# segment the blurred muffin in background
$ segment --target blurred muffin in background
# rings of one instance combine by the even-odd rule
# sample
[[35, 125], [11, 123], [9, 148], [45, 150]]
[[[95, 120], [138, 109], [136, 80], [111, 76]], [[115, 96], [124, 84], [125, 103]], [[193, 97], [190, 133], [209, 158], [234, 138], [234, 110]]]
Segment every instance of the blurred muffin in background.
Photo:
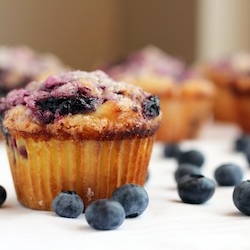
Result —
[[250, 133], [250, 52], [242, 51], [221, 58], [201, 63], [198, 67], [200, 71], [206, 77], [214, 83], [216, 90], [214, 109], [214, 119], [221, 122], [234, 123], [240, 126], [245, 132]]
[[34, 50], [27, 46], [22, 45], [14, 46], [6, 46], [2, 45], [0, 48], [0, 96], [5, 96], [10, 90], [23, 87], [32, 81], [40, 81], [45, 80], [48, 76], [66, 71], [67, 71], [71, 68], [65, 65], [59, 58], [52, 54], [48, 53], [40, 53]]
[[164, 142], [178, 142], [185, 139], [192, 139], [197, 137], [203, 125], [211, 116], [214, 93], [214, 88], [210, 81], [206, 79], [190, 68], [182, 61], [174, 57], [169, 55], [155, 46], [149, 45], [140, 50], [133, 52], [119, 62], [98, 66], [111, 77], [116, 80], [127, 82], [141, 87], [146, 91], [159, 96], [161, 104], [161, 109], [163, 114], [162, 121], [157, 133], [157, 140]]

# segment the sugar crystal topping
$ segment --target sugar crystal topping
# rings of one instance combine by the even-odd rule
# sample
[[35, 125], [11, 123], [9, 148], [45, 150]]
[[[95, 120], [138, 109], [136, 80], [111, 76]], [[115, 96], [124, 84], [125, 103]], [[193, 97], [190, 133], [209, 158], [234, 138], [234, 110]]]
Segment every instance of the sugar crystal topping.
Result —
[[0, 106], [0, 113], [3, 115], [8, 110], [18, 105], [23, 105], [28, 109], [33, 119], [39, 123], [46, 124], [51, 123], [67, 115], [82, 114], [88, 114], [97, 110], [99, 106], [110, 100], [112, 100], [117, 103], [121, 110], [132, 110], [135, 112], [141, 112], [144, 118], [151, 119], [159, 115], [159, 98], [150, 94], [135, 86], [127, 83], [114, 81], [103, 72], [99, 71], [87, 72], [77, 70], [79, 71], [72, 71], [49, 77], [43, 82], [32, 82], [24, 88], [11, 91], [6, 97], [1, 99]]

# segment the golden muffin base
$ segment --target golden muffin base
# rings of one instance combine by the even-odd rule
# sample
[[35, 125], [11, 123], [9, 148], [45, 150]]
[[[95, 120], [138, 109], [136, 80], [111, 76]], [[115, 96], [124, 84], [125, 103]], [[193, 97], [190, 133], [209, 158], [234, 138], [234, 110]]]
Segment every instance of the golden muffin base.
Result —
[[213, 69], [206, 67], [201, 68], [204, 75], [214, 84], [215, 90], [214, 104], [213, 108], [214, 120], [216, 121], [228, 123], [239, 123], [239, 110], [238, 112], [239, 107], [238, 98], [234, 91], [236, 84], [235, 76], [229, 73], [229, 72], [213, 70]]
[[204, 66], [201, 69], [204, 75], [213, 82], [216, 90], [216, 93], [214, 101], [214, 120], [227, 123], [233, 123], [239, 126], [245, 133], [250, 133], [250, 79], [249, 75], [245, 74], [239, 74], [224, 70], [218, 70]]
[[208, 121], [211, 116], [212, 103], [210, 99], [201, 98], [196, 99], [174, 98], [170, 98], [166, 99], [162, 98], [161, 101], [161, 109], [163, 114], [162, 121], [156, 134], [156, 140], [164, 142], [175, 142], [177, 143], [185, 139], [190, 139], [198, 137], [200, 132], [203, 127], [204, 123]]
[[18, 136], [13, 137], [9, 136], [6, 145], [13, 179], [17, 197], [20, 203], [29, 208], [39, 210], [52, 210], [52, 200], [63, 190], [74, 190], [83, 200], [85, 208], [93, 201], [102, 198], [109, 198], [114, 190], [118, 187], [126, 183], [134, 183], [143, 186], [146, 180], [147, 172], [154, 139], [154, 135], [144, 138], [137, 138], [126, 140], [109, 140], [105, 141], [87, 140], [58, 140], [54, 139], [44, 140], [35, 140], [31, 138], [25, 138]]
[[239, 123], [242, 130], [246, 133], [250, 134], [250, 96], [248, 97], [243, 97], [239, 100], [240, 114]]
[[237, 99], [238, 103], [238, 123], [242, 130], [246, 133], [250, 134], [250, 77], [249, 75], [245, 75], [243, 76], [238, 78], [238, 79], [236, 83], [236, 87], [234, 91], [234, 93]]
[[217, 121], [229, 123], [239, 123], [239, 98], [235, 94], [233, 90], [228, 87], [219, 85], [217, 86], [216, 87], [216, 93], [214, 101], [214, 107], [213, 111], [214, 115], [214, 119]]

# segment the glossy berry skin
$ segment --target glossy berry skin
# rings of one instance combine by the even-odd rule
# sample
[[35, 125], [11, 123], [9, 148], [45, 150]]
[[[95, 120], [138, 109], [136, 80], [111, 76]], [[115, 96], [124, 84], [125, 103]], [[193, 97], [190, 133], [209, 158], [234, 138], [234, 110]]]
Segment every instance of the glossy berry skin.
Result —
[[69, 218], [75, 218], [82, 214], [84, 209], [84, 204], [81, 198], [77, 195], [75, 191], [63, 191], [55, 197], [52, 203], [52, 208], [54, 212], [58, 215], [62, 217]]
[[247, 181], [242, 181], [235, 185], [233, 192], [233, 200], [234, 204], [239, 211], [246, 215], [250, 215], [250, 180], [245, 180]]
[[196, 150], [187, 150], [189, 151], [184, 151], [179, 154], [177, 160], [179, 165], [185, 163], [193, 164], [199, 167], [201, 167], [203, 164], [205, 160], [204, 156], [200, 151]]
[[58, 110], [61, 115], [65, 115], [69, 113], [75, 114], [76, 113], [86, 113], [90, 111], [93, 111], [94, 109], [95, 98], [88, 97], [83, 95], [77, 95], [79, 96], [59, 97], [50, 97], [46, 99], [41, 100], [36, 103], [43, 111], [47, 110], [53, 113], [57, 112]]
[[111, 197], [111, 199], [116, 201], [120, 203], [123, 207], [125, 211], [126, 217], [127, 218], [131, 218], [136, 217], [140, 215], [144, 212], [147, 207], [149, 202], [149, 198], [147, 193], [145, 189], [142, 187], [138, 185], [130, 183], [131, 184], [126, 184], [119, 187], [114, 191]]
[[243, 171], [239, 165], [229, 163], [227, 164], [223, 164], [216, 168], [214, 175], [216, 182], [221, 186], [234, 186], [242, 180], [243, 176]]
[[250, 135], [246, 134], [242, 134], [237, 138], [236, 139], [234, 145], [234, 147], [235, 151], [242, 152], [246, 151], [246, 149], [247, 151], [249, 147], [250, 149]]
[[54, 120], [56, 116], [60, 115], [63, 116], [68, 114], [72, 114], [87, 113], [95, 110], [95, 105], [97, 101], [96, 98], [86, 96], [82, 94], [78, 94], [74, 96], [60, 97], [51, 97], [37, 101], [36, 104], [41, 111], [43, 111], [38, 114], [43, 114], [42, 117], [42, 122], [47, 123], [49, 123]]
[[7, 194], [5, 188], [2, 186], [0, 186], [0, 206], [4, 203], [7, 197]]
[[201, 174], [201, 169], [195, 165], [191, 164], [181, 164], [176, 170], [174, 173], [174, 177], [176, 182], [178, 182], [180, 179], [181, 178], [185, 175], [189, 174], [193, 174], [197, 175]]
[[85, 211], [85, 217], [89, 225], [93, 228], [99, 230], [111, 230], [115, 229], [120, 226], [123, 222], [125, 218], [125, 213], [124, 209], [120, 203], [119, 202], [108, 199], [100, 199], [93, 202], [89, 205], [87, 207]]
[[215, 183], [213, 180], [206, 177], [202, 175], [185, 175], [179, 180], [177, 188], [178, 189], [178, 193], [181, 199], [184, 203], [195, 204], [200, 204], [204, 203], [210, 199], [213, 195], [215, 191]]
[[178, 144], [173, 143], [169, 143], [164, 145], [164, 149], [163, 153], [164, 157], [169, 158], [177, 158], [179, 154], [181, 151], [181, 150]]

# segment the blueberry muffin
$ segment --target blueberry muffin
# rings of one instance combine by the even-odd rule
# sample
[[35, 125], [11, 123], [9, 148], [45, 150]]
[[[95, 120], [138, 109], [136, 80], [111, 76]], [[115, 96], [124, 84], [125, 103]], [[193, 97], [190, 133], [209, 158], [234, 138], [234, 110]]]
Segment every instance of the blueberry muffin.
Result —
[[85, 208], [93, 201], [100, 198], [108, 198], [117, 187], [126, 183], [134, 183], [143, 186], [146, 179], [148, 166], [155, 135], [161, 121], [161, 114], [158, 97], [142, 90], [141, 88], [122, 82], [117, 82], [110, 78], [102, 71], [87, 72], [83, 71], [71, 71], [57, 75], [51, 76], [43, 82], [32, 82], [22, 89], [12, 90], [0, 101], [0, 112], [2, 119], [2, 129], [5, 136], [7, 151], [18, 200], [28, 208], [43, 210], [51, 210], [52, 200], [63, 190], [73, 190], [84, 200]]
[[216, 92], [214, 108], [214, 120], [225, 123], [232, 123], [238, 125], [246, 132], [250, 133], [250, 64], [250, 53], [245, 51], [241, 52], [235, 52], [235, 53], [225, 57], [201, 63], [198, 66], [199, 70], [210, 80], [213, 82], [216, 89]]
[[159, 96], [161, 103], [161, 108], [163, 115], [161, 124], [157, 133], [157, 140], [164, 142], [179, 142], [183, 140], [196, 138], [199, 134], [204, 124], [211, 118], [214, 93], [214, 89], [212, 83], [193, 70], [180, 60], [167, 54], [161, 50], [154, 46], [147, 46], [141, 50], [133, 52], [121, 61], [100, 67], [110, 76], [116, 80], [124, 81], [142, 87], [144, 90]]
[[40, 80], [44, 80], [51, 74], [55, 74], [63, 72], [69, 70], [70, 68], [64, 64], [61, 60], [54, 55], [49, 53], [40, 53], [26, 46], [20, 45], [18, 46], [0, 46], [0, 96], [4, 96], [11, 90], [17, 88], [23, 87], [30, 82], [34, 80], [38, 81]]

